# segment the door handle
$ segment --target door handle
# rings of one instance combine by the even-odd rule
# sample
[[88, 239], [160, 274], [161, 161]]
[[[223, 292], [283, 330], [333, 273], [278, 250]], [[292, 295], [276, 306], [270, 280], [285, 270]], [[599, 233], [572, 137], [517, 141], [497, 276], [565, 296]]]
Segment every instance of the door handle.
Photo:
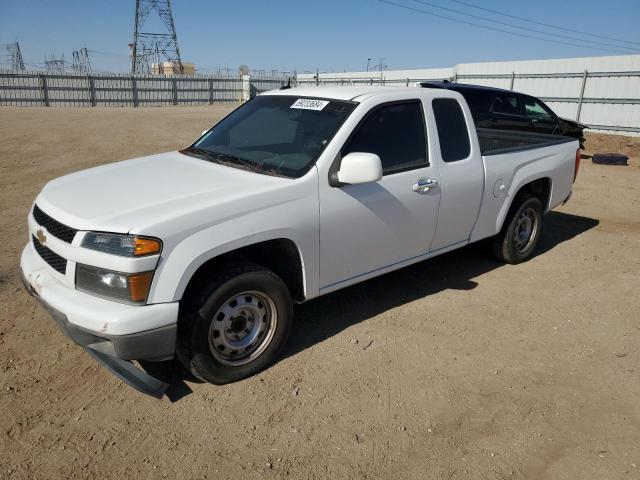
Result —
[[419, 194], [425, 194], [429, 192], [429, 190], [437, 186], [438, 184], [437, 180], [430, 178], [426, 177], [422, 177], [412, 186], [412, 190]]

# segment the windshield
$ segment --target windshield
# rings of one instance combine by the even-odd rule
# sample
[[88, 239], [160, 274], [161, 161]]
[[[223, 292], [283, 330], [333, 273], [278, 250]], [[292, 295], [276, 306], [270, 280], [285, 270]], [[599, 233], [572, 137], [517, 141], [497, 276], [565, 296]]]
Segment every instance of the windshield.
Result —
[[216, 125], [192, 146], [182, 151], [188, 154], [216, 162], [261, 173], [280, 175], [290, 177], [300, 177], [309, 170], [344, 121], [355, 107], [355, 103], [335, 100], [307, 98], [291, 96], [268, 95], [256, 97], [237, 109]]

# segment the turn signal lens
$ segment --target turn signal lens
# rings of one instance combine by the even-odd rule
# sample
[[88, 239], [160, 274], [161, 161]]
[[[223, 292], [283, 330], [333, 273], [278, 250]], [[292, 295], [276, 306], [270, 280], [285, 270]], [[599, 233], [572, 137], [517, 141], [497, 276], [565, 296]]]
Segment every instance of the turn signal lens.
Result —
[[146, 302], [153, 276], [153, 272], [144, 272], [138, 274], [128, 275], [128, 285], [130, 297], [130, 300], [135, 303], [142, 303]]
[[134, 252], [133, 252], [135, 256], [141, 256], [155, 254], [160, 252], [162, 246], [160, 241], [154, 239], [143, 237], [139, 237], [135, 236], [134, 239]]

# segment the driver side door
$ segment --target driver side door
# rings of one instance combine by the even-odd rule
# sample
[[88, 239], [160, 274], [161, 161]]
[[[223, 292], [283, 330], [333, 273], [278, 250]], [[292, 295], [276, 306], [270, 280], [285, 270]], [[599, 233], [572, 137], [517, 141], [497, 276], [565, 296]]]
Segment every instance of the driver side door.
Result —
[[[437, 183], [437, 164], [429, 161], [428, 155], [424, 108], [420, 99], [389, 102], [373, 107], [359, 123], [341, 149], [341, 157], [353, 152], [375, 153], [380, 157], [384, 175], [379, 182], [333, 187], [327, 184], [320, 187], [320, 292], [324, 293], [369, 278], [427, 254], [435, 234], [440, 196], [440, 189]], [[419, 187], [429, 182], [432, 186], [428, 188]]]

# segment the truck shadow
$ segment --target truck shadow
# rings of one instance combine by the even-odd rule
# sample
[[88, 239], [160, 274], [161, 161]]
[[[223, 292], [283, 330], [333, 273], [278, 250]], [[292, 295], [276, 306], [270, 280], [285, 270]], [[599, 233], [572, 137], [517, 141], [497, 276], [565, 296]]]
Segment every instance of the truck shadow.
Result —
[[[282, 358], [292, 356], [341, 332], [351, 326], [366, 320], [388, 310], [427, 296], [449, 289], [460, 290], [473, 290], [478, 284], [474, 278], [504, 265], [491, 256], [487, 242], [480, 242], [469, 246], [364, 282], [324, 296], [295, 307], [295, 320], [292, 333]], [[551, 212], [546, 216], [537, 255], [543, 254], [557, 246], [597, 226], [600, 222], [595, 219], [558, 212]], [[166, 394], [170, 401], [174, 402], [193, 392], [186, 382], [202, 383], [190, 375], [180, 366], [177, 360], [163, 362], [139, 362], [144, 370], [151, 375], [169, 384]]]
[[[491, 256], [489, 245], [487, 241], [474, 244], [381, 276], [296, 306], [295, 317], [292, 334], [283, 357], [292, 356], [339, 333], [349, 327], [396, 307], [445, 290], [473, 290], [478, 284], [474, 278], [505, 265]], [[550, 212], [544, 219], [544, 224], [536, 256], [544, 254], [559, 245], [597, 226], [599, 220], [560, 212]]]

